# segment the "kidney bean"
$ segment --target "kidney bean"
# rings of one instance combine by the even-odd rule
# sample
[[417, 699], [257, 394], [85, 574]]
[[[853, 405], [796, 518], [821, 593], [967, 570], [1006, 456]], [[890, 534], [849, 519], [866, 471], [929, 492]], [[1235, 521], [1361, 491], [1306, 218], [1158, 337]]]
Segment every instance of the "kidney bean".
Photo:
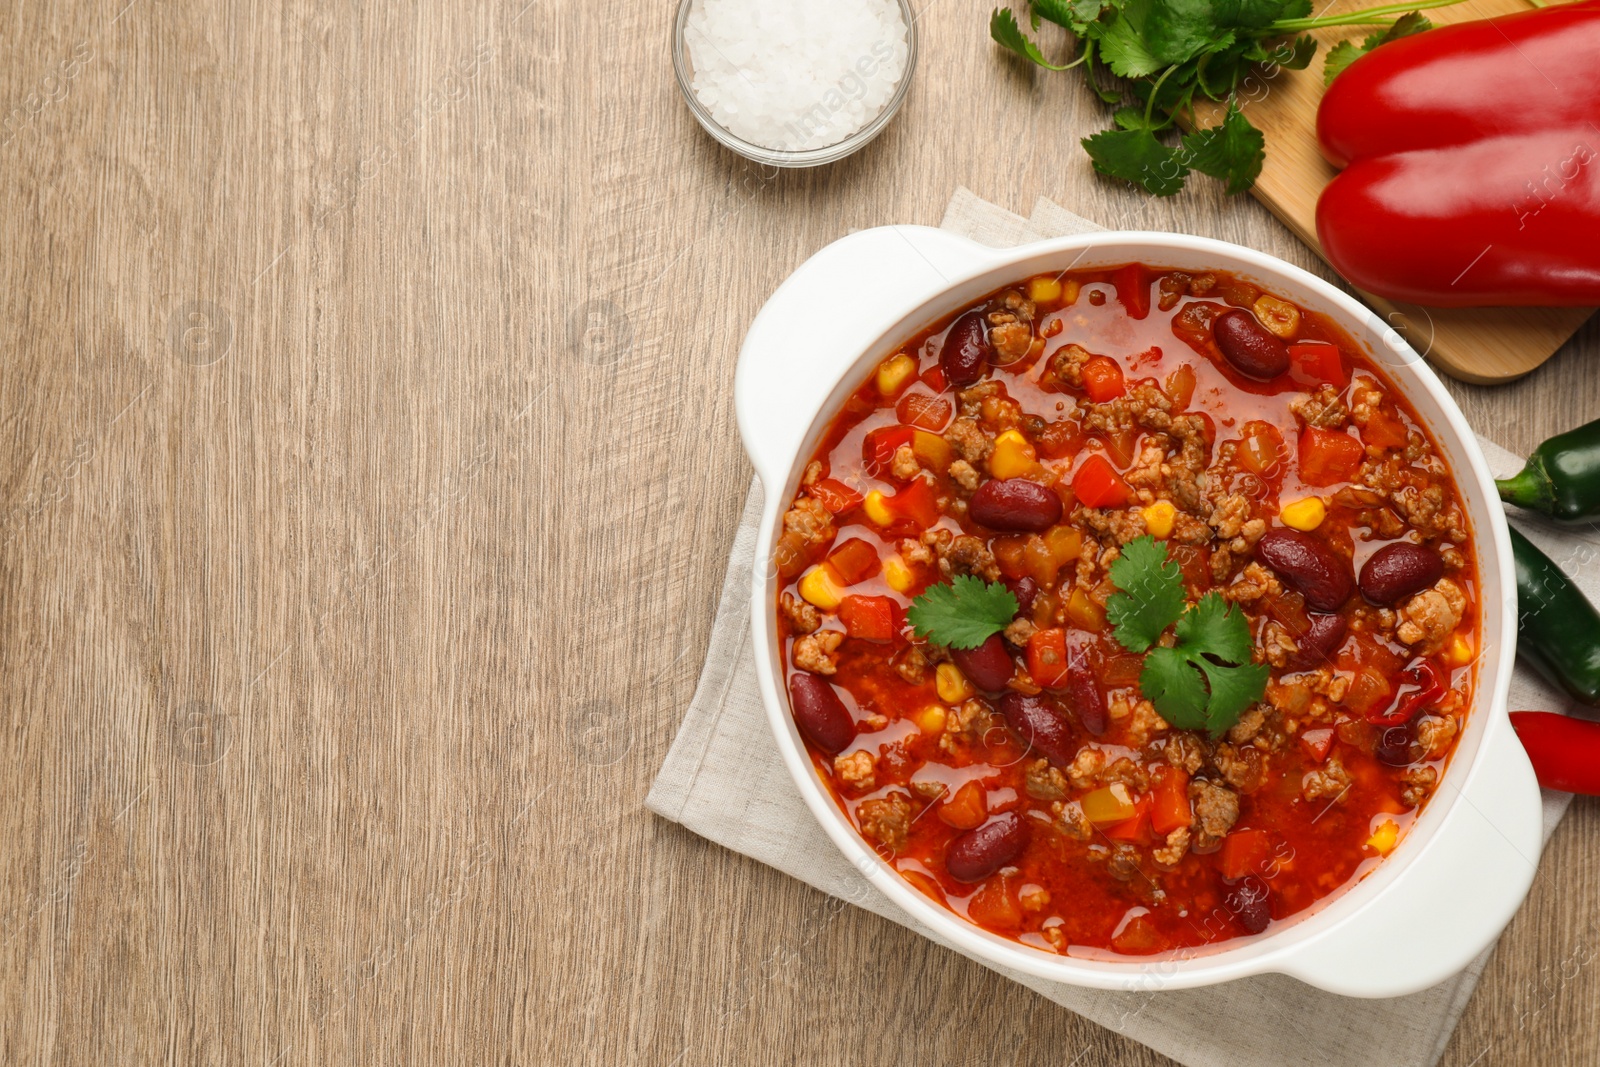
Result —
[[832, 685], [821, 677], [805, 672], [795, 672], [790, 679], [791, 704], [796, 722], [801, 731], [820, 748], [831, 754], [838, 754], [855, 738], [855, 726], [852, 718]]
[[1026, 618], [1031, 616], [1033, 605], [1040, 589], [1034, 577], [1024, 576], [1018, 579], [1002, 578], [1003, 582], [1016, 599], [1018, 604], [1018, 616]]
[[1391, 766], [1406, 766], [1414, 762], [1414, 751], [1416, 747], [1414, 727], [1412, 720], [1384, 728], [1380, 731], [1374, 745], [1374, 755], [1379, 761]]
[[1026, 824], [1018, 812], [1013, 811], [999, 814], [981, 825], [956, 836], [948, 847], [945, 864], [947, 872], [956, 880], [969, 883], [981, 881], [1018, 857], [1026, 845], [1028, 836]]
[[1254, 875], [1244, 879], [1228, 893], [1225, 899], [1225, 905], [1244, 929], [1253, 934], [1261, 933], [1271, 922], [1267, 885]]
[[968, 514], [974, 521], [992, 529], [1004, 531], [1037, 532], [1045, 530], [1059, 522], [1063, 512], [1061, 497], [1048, 487], [1024, 478], [991, 479], [981, 485], [970, 499]]
[[1296, 636], [1298, 650], [1291, 662], [1295, 669], [1311, 669], [1328, 664], [1343, 643], [1347, 632], [1347, 620], [1343, 615], [1314, 613], [1309, 615], [1309, 626], [1304, 633]]
[[1337, 556], [1326, 544], [1304, 532], [1284, 527], [1268, 530], [1256, 544], [1254, 552], [1257, 559], [1264, 563], [1303, 595], [1308, 607], [1316, 611], [1334, 612], [1348, 600], [1354, 589], [1354, 582], [1348, 562]]
[[1069, 703], [1083, 728], [1092, 735], [1099, 736], [1105, 732], [1109, 719], [1107, 704], [1103, 693], [1091, 667], [1087, 650], [1077, 634], [1073, 634], [1067, 645], [1067, 671], [1064, 688]]
[[994, 633], [981, 645], [974, 649], [967, 650], [951, 648], [951, 657], [967, 679], [980, 689], [991, 692], [1003, 689], [1014, 673], [1015, 664], [1000, 635]]
[[955, 385], [968, 385], [981, 379], [987, 370], [989, 347], [985, 322], [981, 311], [972, 311], [958, 318], [947, 333], [940, 352], [940, 365], [948, 382]]
[[1397, 542], [1385, 546], [1372, 555], [1362, 567], [1358, 585], [1364, 597], [1376, 604], [1392, 606], [1407, 597], [1430, 587], [1442, 577], [1444, 568], [1442, 559], [1437, 552], [1408, 542]]
[[1272, 379], [1285, 372], [1290, 364], [1288, 349], [1282, 341], [1263, 327], [1251, 312], [1241, 309], [1233, 309], [1217, 317], [1212, 324], [1213, 335], [1223, 354], [1236, 369], [1251, 377], [1264, 380]]
[[1064, 766], [1072, 764], [1078, 749], [1062, 710], [1055, 700], [1044, 694], [1027, 695], [1009, 691], [998, 700], [998, 707], [1007, 724], [1018, 737], [1049, 759]]

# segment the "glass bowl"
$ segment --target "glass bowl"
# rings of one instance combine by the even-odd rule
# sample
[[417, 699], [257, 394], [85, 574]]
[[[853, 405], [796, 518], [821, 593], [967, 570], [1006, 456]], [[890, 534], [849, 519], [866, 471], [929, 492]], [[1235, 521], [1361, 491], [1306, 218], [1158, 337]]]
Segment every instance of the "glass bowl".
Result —
[[693, 71], [686, 41], [686, 34], [691, 8], [703, 0], [682, 0], [676, 17], [673, 42], [673, 59], [676, 76], [683, 98], [699, 124], [719, 143], [750, 160], [777, 167], [799, 168], [822, 165], [847, 157], [878, 136], [896, 114], [908, 92], [915, 70], [917, 58], [917, 40], [916, 15], [908, 0], [897, 0], [906, 28], [906, 53], [905, 68], [893, 93], [880, 112], [864, 127], [848, 137], [831, 145], [802, 150], [784, 150], [767, 148], [742, 139], [721, 125], [695, 95], [692, 87]]

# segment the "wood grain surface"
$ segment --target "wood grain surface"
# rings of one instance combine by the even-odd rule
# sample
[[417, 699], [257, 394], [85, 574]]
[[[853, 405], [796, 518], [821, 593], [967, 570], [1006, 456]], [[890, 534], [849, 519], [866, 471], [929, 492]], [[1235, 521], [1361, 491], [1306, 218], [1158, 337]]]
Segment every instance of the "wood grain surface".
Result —
[[[1263, 68], [1240, 86], [1241, 107], [1268, 138], [1268, 158], [1252, 191], [1303, 241], [1318, 249], [1315, 214], [1319, 193], [1337, 172], [1322, 157], [1316, 143], [1316, 113], [1324, 91], [1322, 62], [1328, 48], [1341, 39], [1376, 32], [1370, 27], [1330, 27], [1311, 34], [1321, 45], [1309, 69], [1300, 72]], [[1389, 301], [1364, 293], [1364, 298], [1427, 354], [1437, 368], [1460, 380], [1493, 385], [1520, 377], [1548, 360], [1593, 314], [1592, 308], [1428, 308]], [[1465, 0], [1455, 5], [1426, 12], [1437, 25], [1530, 11], [1528, 0]], [[1377, 4], [1327, 3], [1330, 12], [1358, 10]], [[1206, 124], [1220, 119], [1221, 108], [1206, 108]]]
[[[808, 254], [851, 229], [889, 222], [937, 223], [956, 184], [1020, 211], [1045, 194], [1108, 226], [1165, 227], [1240, 241], [1328, 273], [1264, 207], [1206, 184], [1163, 202], [1094, 179], [1075, 141], [1106, 118], [1075, 78], [1034, 74], [986, 41], [987, 4], [930, 0], [919, 20], [923, 57], [906, 107], [882, 138], [851, 159], [814, 173], [767, 172], [719, 150], [692, 122], [670, 74], [668, 2], [598, 8], [570, 0], [202, 5], [159, 0], [17, 0], [0, 26], [0, 577], [0, 1062], [11, 1064], [1154, 1064], [1161, 1058], [927, 942], [648, 815], [640, 805], [691, 694], [749, 470], [734, 429], [731, 390], [737, 342], [763, 298]], [[1597, 1061], [1600, 808], [1582, 801], [1563, 827], [1444, 1059], [1450, 1065]], [[1592, 323], [1549, 364], [1509, 387], [1452, 386], [1474, 424], [1519, 451], [1600, 411], [1599, 335]]]

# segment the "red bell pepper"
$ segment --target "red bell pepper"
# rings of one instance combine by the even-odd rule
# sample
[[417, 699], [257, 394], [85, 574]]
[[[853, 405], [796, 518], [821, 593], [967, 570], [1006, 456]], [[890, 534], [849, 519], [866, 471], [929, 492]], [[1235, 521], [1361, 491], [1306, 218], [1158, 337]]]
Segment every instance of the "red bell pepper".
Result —
[[1131, 495], [1131, 488], [1106, 458], [1100, 452], [1089, 455], [1072, 478], [1072, 488], [1078, 500], [1087, 506], [1094, 508], [1114, 507], [1124, 505]]
[[1502, 17], [1447, 26], [1391, 42], [1357, 60], [1333, 81], [1318, 110], [1318, 136], [1325, 157], [1345, 169], [1325, 188], [1317, 208], [1317, 232], [1327, 259], [1356, 286], [1386, 298], [1442, 307], [1509, 305], [1600, 305], [1600, 80], [1594, 73], [1600, 51], [1600, 0], [1584, 0]]
[[1541, 786], [1546, 788], [1588, 795], [1600, 795], [1600, 723], [1548, 712], [1521, 711], [1510, 713], [1511, 722], [1529, 757]]
[[850, 637], [879, 642], [891, 642], [901, 631], [901, 613], [899, 605], [888, 596], [847, 595], [843, 598], [839, 606], [839, 617]]
[[1361, 442], [1344, 432], [1308, 427], [1302, 432], [1299, 442], [1298, 467], [1301, 480], [1311, 486], [1324, 487], [1352, 480], [1355, 476], [1366, 453]]

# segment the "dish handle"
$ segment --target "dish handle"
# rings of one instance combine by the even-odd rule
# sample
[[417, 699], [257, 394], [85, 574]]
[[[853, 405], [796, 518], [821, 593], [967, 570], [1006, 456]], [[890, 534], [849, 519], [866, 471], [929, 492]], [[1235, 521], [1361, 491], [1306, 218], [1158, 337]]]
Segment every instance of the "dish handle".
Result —
[[858, 360], [867, 345], [951, 282], [998, 258], [998, 253], [949, 232], [923, 226], [887, 226], [858, 231], [829, 244], [804, 262], [772, 295], [751, 324], [741, 348], [736, 371], [735, 394], [737, 421], [746, 450], [768, 491], [781, 489], [816, 417], [846, 371]]
[[[1457, 825], [1438, 825], [1423, 850], [1397, 878], [1377, 900], [1326, 935], [1298, 947], [1280, 970], [1319, 988], [1348, 996], [1370, 998], [1409, 995], [1438, 982], [1440, 973], [1454, 974], [1465, 968], [1495, 940], [1521, 904], [1533, 880], [1543, 841], [1542, 797], [1529, 762], [1501, 706], [1482, 737], [1483, 755], [1453, 799], [1439, 795], [1434, 802], [1450, 801], [1447, 819]], [[1439, 789], [1452, 789], [1449, 776], [1443, 777]]]

